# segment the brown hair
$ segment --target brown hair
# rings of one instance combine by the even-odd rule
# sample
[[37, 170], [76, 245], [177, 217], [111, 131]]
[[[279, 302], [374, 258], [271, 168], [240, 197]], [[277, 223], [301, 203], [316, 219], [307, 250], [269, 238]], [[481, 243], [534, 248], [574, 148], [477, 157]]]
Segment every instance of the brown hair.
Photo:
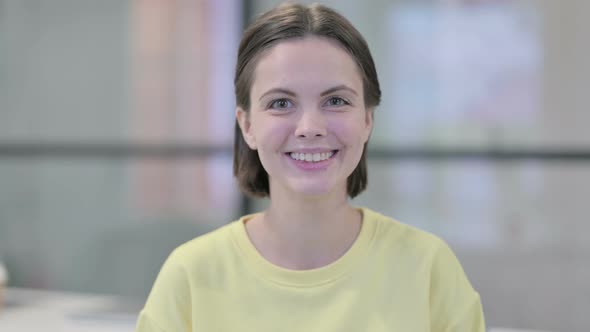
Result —
[[[236, 105], [246, 111], [250, 109], [250, 93], [257, 61], [262, 53], [278, 43], [287, 39], [300, 38], [307, 36], [316, 36], [328, 38], [334, 40], [348, 52], [357, 64], [362, 75], [365, 106], [368, 110], [372, 110], [380, 103], [381, 93], [375, 66], [367, 44], [362, 36], [347, 19], [332, 9], [318, 4], [308, 6], [290, 3], [278, 6], [262, 14], [244, 32], [239, 48], [234, 82], [236, 99]], [[256, 151], [249, 148], [244, 139], [236, 119], [234, 138], [234, 151], [233, 172], [237, 179], [241, 190], [246, 194], [257, 197], [265, 197], [270, 195], [268, 174], [263, 167]], [[362, 192], [367, 186], [367, 172], [366, 157], [367, 143], [365, 143], [359, 163], [347, 181], [347, 193], [352, 199]]]

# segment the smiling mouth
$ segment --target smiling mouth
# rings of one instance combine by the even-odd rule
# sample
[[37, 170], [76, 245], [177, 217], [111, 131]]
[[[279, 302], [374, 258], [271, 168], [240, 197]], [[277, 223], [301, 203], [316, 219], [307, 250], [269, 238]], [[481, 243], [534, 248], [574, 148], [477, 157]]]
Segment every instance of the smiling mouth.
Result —
[[332, 150], [332, 151], [320, 153], [305, 153], [289, 152], [285, 154], [289, 157], [294, 160], [304, 162], [315, 163], [327, 160], [333, 158], [337, 154], [339, 150]]

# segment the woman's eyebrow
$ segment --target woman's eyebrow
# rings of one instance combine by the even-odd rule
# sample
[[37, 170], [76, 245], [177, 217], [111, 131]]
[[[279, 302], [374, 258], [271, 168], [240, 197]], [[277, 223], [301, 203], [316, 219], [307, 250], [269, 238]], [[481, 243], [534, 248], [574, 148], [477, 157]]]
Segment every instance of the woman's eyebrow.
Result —
[[296, 94], [293, 92], [289, 90], [282, 88], [274, 88], [269, 90], [260, 96], [259, 100], [262, 100], [266, 95], [274, 93], [281, 93], [286, 94], [292, 97], [296, 97]]
[[334, 87], [333, 87], [321, 93], [321, 95], [322, 97], [340, 90], [346, 90], [351, 92], [355, 95], [358, 96], [358, 93], [353, 89], [345, 85], [339, 85]]
[[[322, 97], [328, 95], [337, 91], [344, 90], [349, 91], [358, 97], [358, 93], [353, 89], [345, 85], [339, 85], [334, 87], [333, 87], [326, 90], [319, 95], [322, 96]], [[258, 99], [261, 100], [266, 96], [270, 94], [276, 93], [280, 93], [288, 95], [292, 97], [297, 97], [296, 93], [287, 89], [281, 88], [273, 88], [261, 95], [262, 96]]]

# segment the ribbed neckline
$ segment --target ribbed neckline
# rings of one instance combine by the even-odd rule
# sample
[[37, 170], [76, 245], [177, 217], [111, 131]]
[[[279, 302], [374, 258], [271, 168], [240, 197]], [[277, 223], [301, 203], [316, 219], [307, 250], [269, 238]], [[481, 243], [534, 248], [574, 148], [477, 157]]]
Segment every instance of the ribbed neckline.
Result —
[[310, 287], [319, 286], [333, 282], [342, 277], [352, 270], [360, 263], [368, 252], [371, 245], [377, 232], [378, 222], [374, 212], [366, 208], [357, 208], [362, 214], [362, 223], [360, 232], [352, 245], [347, 252], [335, 261], [325, 266], [319, 268], [307, 270], [294, 270], [283, 268], [272, 263], [261, 255], [251, 241], [246, 231], [245, 222], [257, 214], [246, 215], [234, 222], [231, 226], [233, 240], [237, 247], [238, 254], [244, 258], [246, 265], [262, 278], [272, 282], [286, 286], [295, 287]]

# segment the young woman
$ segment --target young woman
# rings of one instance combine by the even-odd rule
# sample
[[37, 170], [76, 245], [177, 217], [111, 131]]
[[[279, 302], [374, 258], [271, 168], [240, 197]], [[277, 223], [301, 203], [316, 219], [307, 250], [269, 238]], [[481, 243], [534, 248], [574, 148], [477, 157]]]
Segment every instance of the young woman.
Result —
[[250, 195], [270, 198], [268, 210], [243, 217], [213, 232], [197, 238], [177, 248], [163, 266], [138, 321], [137, 331], [327, 331], [485, 332], [480, 298], [471, 286], [454, 254], [441, 239], [364, 208], [353, 207], [349, 200], [364, 190], [367, 184], [366, 149], [373, 125], [373, 115], [381, 94], [374, 64], [365, 40], [344, 17], [324, 6], [288, 4], [277, 7], [261, 15], [245, 32], [239, 48], [235, 80], [237, 104], [234, 161], [234, 173], [243, 191]]

